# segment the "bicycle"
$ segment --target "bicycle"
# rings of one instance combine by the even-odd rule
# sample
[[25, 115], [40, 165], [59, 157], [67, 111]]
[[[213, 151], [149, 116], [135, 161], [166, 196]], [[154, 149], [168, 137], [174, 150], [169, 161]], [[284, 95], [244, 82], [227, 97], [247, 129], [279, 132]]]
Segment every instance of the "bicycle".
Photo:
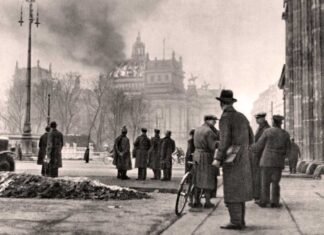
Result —
[[[192, 165], [190, 171], [185, 174], [181, 180], [177, 194], [176, 202], [175, 207], [175, 214], [180, 217], [187, 203], [188, 199], [188, 197], [191, 201], [192, 204], [192, 200], [194, 197], [194, 191], [195, 187], [194, 183], [195, 169], [196, 162], [188, 162], [188, 164]], [[200, 200], [203, 196], [203, 192], [204, 191], [200, 190], [199, 198]]]

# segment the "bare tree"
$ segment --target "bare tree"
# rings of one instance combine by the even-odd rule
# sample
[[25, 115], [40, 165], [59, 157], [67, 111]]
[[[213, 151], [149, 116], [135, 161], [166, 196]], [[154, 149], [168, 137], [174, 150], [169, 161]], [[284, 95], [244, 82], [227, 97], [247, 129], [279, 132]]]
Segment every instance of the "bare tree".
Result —
[[129, 97], [128, 109], [127, 110], [128, 112], [129, 122], [131, 126], [132, 134], [132, 140], [134, 140], [138, 131], [145, 122], [146, 115], [149, 109], [149, 105], [145, 100], [143, 95], [136, 95], [138, 96]]
[[1, 112], [1, 117], [9, 131], [13, 133], [22, 133], [23, 129], [23, 125], [25, 112], [26, 98], [26, 91], [25, 82], [24, 80], [14, 79], [14, 81], [13, 85], [9, 90], [7, 104], [7, 110], [5, 113]]
[[80, 101], [81, 88], [80, 87], [80, 79], [81, 75], [77, 73], [70, 72], [63, 75], [58, 75], [57, 81], [55, 84], [53, 91], [53, 105], [54, 103], [53, 112], [53, 116], [61, 126], [61, 129], [64, 134], [69, 134], [73, 127], [75, 127], [78, 120], [79, 109]]

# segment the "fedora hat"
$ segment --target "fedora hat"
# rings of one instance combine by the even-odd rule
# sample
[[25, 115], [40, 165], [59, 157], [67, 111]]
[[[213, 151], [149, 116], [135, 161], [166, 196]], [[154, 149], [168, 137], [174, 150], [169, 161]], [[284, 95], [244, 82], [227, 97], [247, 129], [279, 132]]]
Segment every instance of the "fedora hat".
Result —
[[233, 91], [231, 90], [225, 90], [225, 89], [221, 91], [220, 97], [216, 97], [216, 99], [225, 103], [233, 103], [237, 101], [237, 99], [233, 98]]

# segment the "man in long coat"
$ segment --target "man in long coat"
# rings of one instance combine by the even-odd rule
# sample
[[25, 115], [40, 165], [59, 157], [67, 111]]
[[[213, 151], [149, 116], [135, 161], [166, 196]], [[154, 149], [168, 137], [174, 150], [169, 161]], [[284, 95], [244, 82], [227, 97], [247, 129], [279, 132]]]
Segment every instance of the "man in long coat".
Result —
[[130, 179], [127, 175], [127, 170], [133, 169], [132, 168], [132, 166], [130, 154], [130, 144], [129, 140], [127, 136], [127, 130], [126, 126], [123, 126], [121, 131], [121, 135], [116, 138], [114, 142], [113, 153], [114, 151], [114, 159], [113, 164], [116, 166], [117, 170], [117, 178], [124, 180]]
[[[253, 132], [246, 117], [241, 113], [236, 111], [233, 106], [233, 103], [237, 101], [233, 96], [233, 92], [230, 90], [222, 90], [220, 97], [215, 98], [220, 101], [220, 105], [223, 111], [220, 121], [219, 128], [220, 126], [220, 142], [215, 161], [213, 163], [216, 167], [223, 166], [223, 178], [224, 200], [229, 211], [230, 219], [230, 223], [224, 226], [221, 226], [222, 229], [241, 229], [245, 228], [245, 202], [252, 200], [253, 196], [252, 176], [251, 167], [249, 145], [253, 143]], [[225, 160], [227, 159], [227, 152], [231, 146], [239, 146], [240, 150], [236, 155], [236, 160], [231, 164], [226, 164]]]
[[213, 192], [217, 186], [217, 182], [218, 168], [212, 166], [213, 159], [216, 148], [219, 141], [219, 134], [214, 126], [216, 123], [217, 117], [213, 115], [206, 115], [204, 118], [204, 124], [200, 127], [196, 128], [194, 138], [194, 142], [195, 150], [193, 160], [197, 163], [195, 172], [194, 183], [196, 187], [196, 193], [194, 207], [200, 207], [201, 205], [199, 198], [198, 189], [204, 190], [206, 202], [204, 206], [206, 208], [210, 208], [215, 206], [210, 200]]
[[282, 121], [285, 118], [279, 115], [274, 115], [272, 119], [273, 119], [273, 127], [266, 129], [260, 139], [252, 147], [252, 152], [262, 153], [260, 161], [261, 171], [261, 198], [259, 203], [258, 203], [260, 207], [266, 207], [270, 200], [270, 184], [272, 189], [271, 192], [271, 207], [280, 207], [279, 201], [280, 199], [280, 188], [279, 184], [284, 166], [285, 159], [289, 153], [290, 147], [290, 138], [289, 134], [285, 130], [281, 129]]
[[62, 155], [61, 153], [63, 145], [63, 134], [56, 129], [57, 125], [55, 121], [54, 121], [50, 123], [50, 125], [51, 131], [49, 132], [47, 142], [47, 155], [49, 158], [49, 176], [52, 177], [58, 177], [58, 168], [62, 168]]
[[170, 181], [172, 176], [172, 155], [176, 149], [175, 142], [171, 137], [171, 131], [166, 131], [165, 136], [162, 141], [161, 146], [161, 168], [163, 171], [163, 176], [162, 181]]
[[48, 173], [44, 167], [43, 162], [44, 164], [44, 159], [46, 155], [47, 142], [48, 134], [50, 130], [50, 128], [48, 125], [45, 129], [46, 132], [40, 137], [39, 144], [39, 150], [38, 154], [37, 163], [38, 165], [42, 165], [41, 171], [41, 175], [45, 176]]
[[[261, 178], [260, 159], [260, 154], [254, 153], [256, 154], [252, 154], [252, 164], [253, 184], [253, 197], [256, 203], [260, 200], [261, 186]], [[255, 115], [256, 121], [259, 126], [257, 130], [254, 139], [255, 143], [259, 140], [263, 133], [267, 128], [270, 128], [270, 126], [266, 120], [265, 117], [266, 117], [266, 113], [262, 112]]]
[[154, 132], [155, 132], [155, 136], [151, 138], [151, 147], [148, 154], [149, 154], [149, 157], [148, 166], [152, 169], [154, 176], [152, 179], [153, 180], [159, 180], [161, 177], [161, 171], [160, 158], [161, 142], [160, 135], [160, 131], [159, 129], [155, 129]]
[[146, 180], [147, 169], [148, 159], [148, 150], [149, 150], [151, 146], [150, 139], [147, 137], [146, 132], [147, 134], [147, 129], [145, 128], [143, 128], [141, 129], [142, 133], [140, 136], [138, 136], [134, 143], [135, 157], [136, 155], [135, 167], [138, 168], [138, 176], [137, 180]]
[[298, 160], [301, 156], [301, 154], [299, 146], [295, 143], [294, 138], [291, 138], [291, 145], [288, 158], [289, 162], [290, 173], [293, 174], [297, 173], [296, 172], [296, 169]]
[[187, 142], [187, 149], [185, 157], [185, 173], [186, 173], [191, 170], [192, 165], [189, 165], [188, 162], [192, 162], [193, 160], [193, 155], [195, 150], [194, 141], [194, 135], [195, 129], [191, 129], [189, 133], [189, 138]]

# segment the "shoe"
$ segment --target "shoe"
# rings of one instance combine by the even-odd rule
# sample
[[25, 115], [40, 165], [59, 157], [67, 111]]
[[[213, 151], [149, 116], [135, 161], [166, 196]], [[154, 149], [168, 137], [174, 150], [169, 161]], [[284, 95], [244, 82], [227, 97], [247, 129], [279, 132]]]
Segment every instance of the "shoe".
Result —
[[258, 206], [262, 208], [266, 208], [267, 207], [267, 203], [265, 203], [258, 201], [260, 202], [255, 202]]
[[121, 178], [123, 179], [121, 180], [129, 180], [131, 178], [127, 176], [125, 176]]
[[203, 206], [200, 202], [198, 203], [193, 203], [192, 208], [202, 208]]
[[205, 203], [204, 206], [204, 208], [208, 209], [209, 208], [214, 208], [215, 206], [215, 204], [211, 203]]
[[229, 224], [222, 226], [219, 227], [222, 229], [237, 230], [242, 230], [244, 227], [241, 225], [237, 225], [230, 223]]
[[280, 203], [271, 203], [270, 207], [271, 205], [271, 208], [281, 208], [282, 206], [282, 204]]

